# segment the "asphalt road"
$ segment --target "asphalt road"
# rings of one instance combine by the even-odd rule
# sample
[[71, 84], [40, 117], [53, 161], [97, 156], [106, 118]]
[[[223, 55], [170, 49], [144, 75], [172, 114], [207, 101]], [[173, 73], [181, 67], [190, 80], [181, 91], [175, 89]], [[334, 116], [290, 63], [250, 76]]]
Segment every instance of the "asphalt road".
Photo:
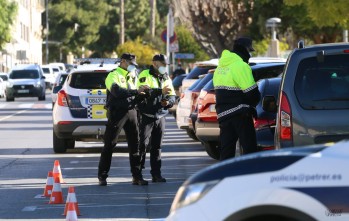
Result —
[[[97, 169], [102, 144], [97, 142], [84, 143], [76, 142], [76, 148], [65, 154], [54, 154], [52, 147], [52, 120], [51, 99], [49, 91], [46, 97], [46, 101], [39, 101], [35, 98], [18, 98], [13, 102], [6, 102], [4, 98], [0, 98], [0, 220], [65, 220], [63, 213], [65, 204], [48, 204], [49, 198], [42, 197], [48, 172], [53, 169], [54, 160], [59, 160], [65, 183], [61, 184], [64, 200], [66, 199], [69, 186], [74, 186], [76, 195], [81, 213], [78, 220], [155, 220], [164, 218], [168, 215], [171, 204], [178, 188], [190, 175], [203, 168], [216, 162], [207, 155], [201, 144], [190, 139], [183, 130], [178, 130], [173, 116], [166, 117], [167, 121], [162, 153], [163, 165], [162, 174], [167, 179], [167, 183], [151, 183], [147, 186], [137, 186], [131, 185], [131, 178], [126, 143], [120, 143], [113, 156], [112, 166], [107, 188], [98, 186]], [[147, 157], [146, 168], [143, 173], [145, 178], [150, 181], [149, 159]]]

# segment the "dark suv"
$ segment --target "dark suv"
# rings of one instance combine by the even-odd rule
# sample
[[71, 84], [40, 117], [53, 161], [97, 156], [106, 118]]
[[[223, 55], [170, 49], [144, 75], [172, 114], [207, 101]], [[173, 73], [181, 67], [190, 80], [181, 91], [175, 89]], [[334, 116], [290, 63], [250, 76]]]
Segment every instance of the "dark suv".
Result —
[[[324, 44], [305, 47], [303, 42], [299, 42], [299, 47], [292, 52], [288, 59], [279, 92], [278, 113], [275, 136], [275, 144], [277, 148], [316, 144], [320, 143], [335, 142], [340, 140], [349, 138], [349, 43], [344, 43]], [[272, 97], [263, 104], [272, 108], [274, 107], [276, 98]]]

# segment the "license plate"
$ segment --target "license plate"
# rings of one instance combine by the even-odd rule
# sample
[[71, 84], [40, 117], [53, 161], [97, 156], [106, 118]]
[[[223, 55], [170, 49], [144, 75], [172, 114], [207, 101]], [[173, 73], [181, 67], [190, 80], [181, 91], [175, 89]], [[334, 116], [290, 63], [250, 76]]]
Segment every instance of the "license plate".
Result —
[[29, 93], [29, 90], [27, 89], [23, 90], [19, 90], [16, 92], [21, 93]]
[[86, 101], [86, 103], [90, 105], [99, 104], [106, 104], [106, 98], [87, 98]]

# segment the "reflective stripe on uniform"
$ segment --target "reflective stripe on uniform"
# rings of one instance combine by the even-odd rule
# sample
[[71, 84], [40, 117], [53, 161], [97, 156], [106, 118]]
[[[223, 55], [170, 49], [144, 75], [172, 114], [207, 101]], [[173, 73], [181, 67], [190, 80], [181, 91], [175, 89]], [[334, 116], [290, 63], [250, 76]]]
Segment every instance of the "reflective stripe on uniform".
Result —
[[217, 114], [218, 119], [219, 118], [232, 113], [243, 108], [249, 108], [250, 106], [246, 104], [241, 104], [233, 108], [227, 110], [221, 113]]

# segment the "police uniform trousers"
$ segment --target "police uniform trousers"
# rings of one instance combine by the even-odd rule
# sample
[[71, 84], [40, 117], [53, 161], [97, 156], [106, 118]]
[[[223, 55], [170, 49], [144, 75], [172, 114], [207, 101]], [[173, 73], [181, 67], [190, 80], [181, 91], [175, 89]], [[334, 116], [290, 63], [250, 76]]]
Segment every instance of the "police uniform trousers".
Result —
[[222, 120], [219, 124], [220, 130], [220, 140], [221, 144], [220, 149], [220, 161], [227, 159], [235, 157], [236, 145], [238, 138], [243, 150], [243, 154], [253, 153], [258, 151], [257, 147], [256, 134], [253, 119], [251, 113], [243, 113], [230, 116], [226, 119]]
[[107, 178], [110, 168], [112, 159], [113, 149], [115, 145], [114, 140], [118, 138], [122, 128], [124, 129], [126, 135], [129, 151], [129, 158], [132, 176], [138, 178], [142, 178], [140, 163], [139, 144], [139, 132], [137, 112], [134, 108], [130, 110], [108, 110], [107, 115], [108, 115], [108, 119], [104, 136], [104, 146], [101, 155], [98, 168], [98, 178]]
[[152, 176], [161, 176], [161, 146], [165, 128], [165, 117], [162, 117], [159, 119], [148, 117], [142, 114], [140, 122], [140, 142], [141, 164], [144, 169], [147, 147], [149, 146], [150, 150], [150, 162], [151, 170], [150, 172]]

